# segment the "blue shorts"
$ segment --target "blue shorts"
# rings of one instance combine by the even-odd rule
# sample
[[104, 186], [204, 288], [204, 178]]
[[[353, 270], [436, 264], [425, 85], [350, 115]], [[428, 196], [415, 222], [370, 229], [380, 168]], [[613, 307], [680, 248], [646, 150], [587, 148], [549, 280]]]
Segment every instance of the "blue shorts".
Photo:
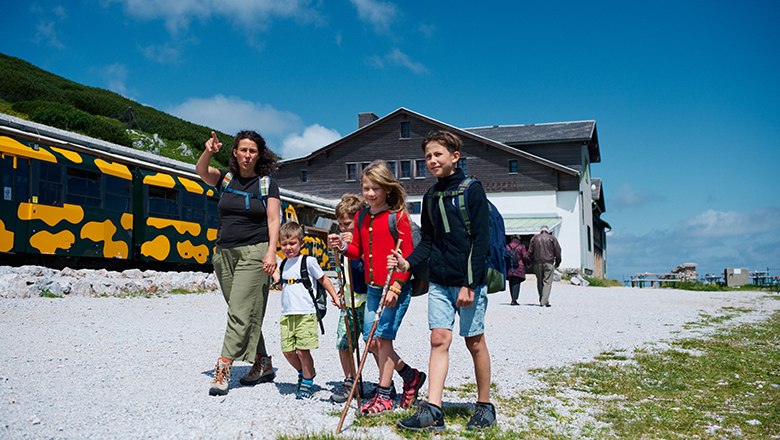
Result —
[[[376, 330], [374, 336], [384, 339], [390, 340], [394, 340], [398, 330], [408, 308], [411, 298], [411, 283], [405, 283], [394, 307], [383, 307], [380, 319]], [[370, 286], [368, 286], [364, 321], [363, 338], [367, 341], [372, 325], [376, 319], [376, 315], [381, 297], [382, 289]]]
[[456, 307], [457, 298], [461, 287], [446, 287], [431, 282], [428, 294], [428, 320], [430, 329], [441, 328], [453, 330], [456, 311], [460, 317], [460, 336], [465, 337], [476, 336], [484, 333], [484, 320], [488, 302], [486, 285], [478, 286], [474, 293], [474, 301], [470, 307]]

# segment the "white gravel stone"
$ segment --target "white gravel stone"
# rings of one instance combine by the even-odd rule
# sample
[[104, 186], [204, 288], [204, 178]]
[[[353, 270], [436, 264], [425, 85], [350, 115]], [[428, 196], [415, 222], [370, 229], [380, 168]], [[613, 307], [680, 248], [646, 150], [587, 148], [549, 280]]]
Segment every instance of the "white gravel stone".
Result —
[[[272, 438], [280, 434], [297, 435], [335, 432], [342, 406], [329, 403], [330, 389], [343, 379], [334, 344], [337, 313], [332, 309], [325, 318], [326, 334], [320, 337], [320, 348], [313, 351], [317, 373], [313, 400], [299, 401], [294, 398], [296, 373], [280, 353], [279, 328], [280, 294], [272, 291], [263, 332], [277, 371], [276, 382], [243, 388], [238, 381], [251, 365], [238, 363], [234, 366], [230, 392], [225, 397], [209, 397], [207, 388], [221, 346], [227, 309], [220, 292], [156, 297], [100, 298], [70, 294], [63, 298], [7, 298], [0, 294], [0, 352], [4, 357], [0, 370], [0, 438], [134, 439], [139, 438], [215, 438], [219, 439]], [[735, 320], [742, 322], [767, 318], [780, 304], [763, 292], [692, 292], [667, 289], [650, 289], [577, 287], [563, 282], [554, 285], [549, 309], [535, 306], [535, 287], [530, 277], [517, 307], [510, 306], [508, 291], [489, 296], [486, 334], [492, 361], [492, 381], [496, 383], [498, 393], [509, 396], [539, 387], [529, 369], [556, 367], [591, 359], [600, 352], [620, 350], [630, 355], [632, 348], [653, 346], [703, 330], [684, 330], [684, 323], [698, 320], [701, 313], [718, 314], [722, 306], [753, 309]], [[414, 298], [395, 343], [399, 355], [412, 366], [427, 370], [428, 352], [427, 297]], [[461, 338], [455, 338], [452, 344], [448, 388], [474, 382], [471, 360]], [[401, 438], [392, 427], [354, 428], [352, 410], [342, 431], [348, 437]], [[73, 292], [84, 282], [99, 287], [107, 272], [73, 281]], [[498, 422], [505, 430], [516, 426], [520, 417], [511, 419], [498, 407]], [[365, 380], [376, 382], [377, 367], [369, 361], [364, 372]], [[476, 396], [447, 395], [444, 403], [471, 402]], [[159, 272], [156, 277], [168, 283], [175, 276]], [[39, 423], [30, 423], [33, 414]]]

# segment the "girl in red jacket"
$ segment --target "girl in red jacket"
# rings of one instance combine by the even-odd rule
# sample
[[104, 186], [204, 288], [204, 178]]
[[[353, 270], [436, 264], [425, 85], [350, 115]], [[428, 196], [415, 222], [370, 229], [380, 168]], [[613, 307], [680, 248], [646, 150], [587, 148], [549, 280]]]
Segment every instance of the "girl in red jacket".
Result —
[[386, 295], [381, 316], [376, 316], [384, 285], [388, 277], [387, 257], [396, 246], [396, 242], [391, 231], [391, 224], [394, 216], [398, 239], [402, 240], [401, 253], [407, 257], [413, 250], [410, 220], [406, 208], [406, 193], [402, 185], [397, 181], [384, 161], [375, 161], [364, 169], [361, 176], [362, 195], [367, 205], [356, 214], [354, 220], [355, 227], [352, 242], [345, 244], [337, 234], [329, 235], [329, 246], [340, 250], [350, 259], [363, 258], [365, 270], [365, 279], [368, 286], [364, 324], [364, 339], [368, 334], [377, 317], [379, 322], [369, 349], [376, 356], [380, 375], [376, 395], [359, 409], [363, 414], [373, 415], [392, 410], [394, 389], [392, 384], [393, 370], [397, 371], [403, 380], [403, 392], [400, 402], [402, 408], [412, 407], [426, 378], [425, 373], [410, 367], [400, 358], [394, 349], [393, 343], [399, 327], [408, 308], [411, 297], [411, 285], [407, 282], [410, 274], [395, 272], [391, 278], [391, 283]]

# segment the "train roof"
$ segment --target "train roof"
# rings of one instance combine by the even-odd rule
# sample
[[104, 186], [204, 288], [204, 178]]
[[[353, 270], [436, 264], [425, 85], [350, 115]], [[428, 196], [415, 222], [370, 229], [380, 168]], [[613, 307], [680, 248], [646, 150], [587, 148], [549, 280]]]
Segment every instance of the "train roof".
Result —
[[[23, 119], [6, 114], [0, 112], [0, 132], [21, 135], [43, 142], [51, 142], [65, 145], [75, 149], [84, 151], [101, 156], [107, 156], [119, 161], [159, 171], [185, 175], [190, 178], [201, 180], [194, 169], [196, 165], [147, 152], [127, 147], [91, 137]], [[311, 207], [329, 213], [334, 213], [337, 202], [320, 197], [280, 188], [280, 198], [287, 202]]]

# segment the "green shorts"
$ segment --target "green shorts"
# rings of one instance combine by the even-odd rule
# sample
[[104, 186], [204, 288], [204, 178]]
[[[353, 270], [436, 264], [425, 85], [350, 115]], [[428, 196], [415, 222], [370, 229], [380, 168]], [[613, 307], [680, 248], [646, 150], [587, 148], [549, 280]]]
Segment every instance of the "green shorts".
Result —
[[316, 314], [305, 314], [301, 315], [282, 315], [280, 319], [281, 335], [281, 344], [282, 352], [292, 352], [296, 350], [309, 350], [318, 348], [318, 326]]
[[360, 333], [364, 327], [365, 301], [360, 306], [356, 307], [357, 323], [354, 322], [353, 315], [350, 308], [341, 311], [337, 329], [337, 343], [336, 345], [338, 350], [349, 350], [345, 320], [345, 314], [349, 313], [350, 324], [353, 335], [352, 342], [353, 348], [357, 345], [360, 338]]

